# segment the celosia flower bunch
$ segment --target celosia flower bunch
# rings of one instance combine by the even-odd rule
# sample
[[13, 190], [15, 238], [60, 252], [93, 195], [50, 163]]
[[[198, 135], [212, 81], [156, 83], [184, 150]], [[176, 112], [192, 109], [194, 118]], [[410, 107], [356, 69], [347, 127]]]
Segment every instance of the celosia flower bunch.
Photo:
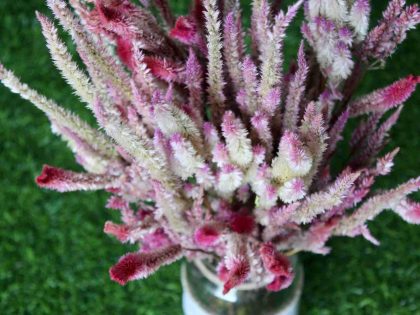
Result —
[[[378, 157], [387, 140], [388, 133], [397, 120], [403, 105], [420, 81], [420, 77], [412, 75], [362, 97], [355, 98], [353, 94], [368, 69], [385, 61], [405, 38], [407, 31], [420, 22], [418, 5], [407, 6], [404, 0], [391, 0], [378, 25], [369, 31], [370, 4], [368, 0], [301, 0], [284, 11], [264, 0], [253, 0], [250, 32], [246, 33], [242, 26], [239, 0], [195, 0], [189, 15], [175, 18], [166, 1], [142, 1], [140, 6], [126, 0], [70, 0], [70, 5], [61, 0], [48, 0], [48, 5], [61, 25], [71, 36], [84, 65], [83, 69], [73, 60], [52, 21], [43, 15], [37, 14], [54, 63], [75, 92], [95, 116], [100, 128], [95, 129], [74, 114], [21, 83], [10, 71], [0, 66], [0, 80], [7, 86], [45, 112], [55, 132], [67, 142], [86, 172], [79, 173], [46, 165], [36, 180], [39, 186], [62, 192], [103, 189], [111, 193], [107, 207], [120, 211], [122, 223], [106, 222], [103, 230], [124, 243], [137, 243], [140, 250], [123, 256], [110, 270], [111, 278], [121, 284], [150, 275], [162, 266], [183, 258], [217, 260], [219, 277], [224, 283], [225, 293], [246, 281], [265, 284], [268, 290], [277, 291], [289, 286], [294, 278], [288, 256], [303, 250], [327, 255], [329, 248], [324, 244], [333, 236], [361, 236], [378, 245], [365, 224], [385, 209], [391, 209], [408, 222], [420, 224], [420, 204], [407, 199], [409, 194], [420, 189], [420, 178], [413, 179], [391, 190], [371, 194], [371, 188], [377, 177], [390, 173], [397, 149]], [[296, 59], [286, 71], [283, 67], [283, 49], [286, 30], [300, 9], [304, 11], [305, 19], [301, 27], [303, 38]], [[348, 119], [359, 117], [348, 145], [350, 153], [346, 166], [336, 173], [330, 167]]]

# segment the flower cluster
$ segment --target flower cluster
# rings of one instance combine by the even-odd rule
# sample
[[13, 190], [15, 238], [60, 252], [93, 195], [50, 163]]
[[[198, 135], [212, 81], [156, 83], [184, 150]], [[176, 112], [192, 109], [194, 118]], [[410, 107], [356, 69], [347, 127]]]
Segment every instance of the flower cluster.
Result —
[[[103, 189], [112, 194], [106, 206], [121, 213], [122, 223], [106, 222], [103, 230], [122, 242], [139, 244], [139, 251], [124, 256], [110, 270], [111, 278], [121, 284], [150, 275], [162, 266], [183, 258], [217, 260], [219, 277], [224, 283], [224, 293], [248, 280], [265, 285], [268, 290], [277, 291], [289, 286], [293, 279], [293, 271], [288, 256], [300, 251], [328, 254], [326, 243], [331, 236], [361, 236], [378, 245], [377, 240], [370, 234], [366, 223], [385, 209], [391, 209], [409, 223], [420, 224], [420, 205], [406, 196], [420, 189], [420, 178], [413, 179], [391, 190], [373, 194], [371, 189], [377, 177], [390, 173], [398, 149], [379, 157], [391, 128], [396, 122], [403, 105], [420, 81], [420, 77], [412, 75], [357, 99], [353, 95], [363, 76], [373, 65], [384, 62], [406, 37], [406, 32], [420, 22], [418, 5], [407, 6], [404, 0], [391, 0], [378, 25], [369, 31], [369, 0], [301, 0], [284, 11], [264, 0], [253, 0], [249, 44], [242, 26], [241, 9], [238, 0], [195, 0], [189, 15], [175, 18], [166, 1], [142, 1], [138, 6], [128, 0], [48, 0], [48, 5], [63, 28], [71, 35], [84, 66], [80, 67], [59, 37], [57, 28], [49, 18], [37, 12], [52, 59], [63, 76], [97, 119], [100, 129], [94, 128], [69, 111], [31, 89], [0, 64], [0, 80], [13, 91], [34, 104], [48, 116], [54, 132], [65, 140], [86, 172], [82, 173], [46, 166], [36, 181], [39, 186], [62, 192]], [[286, 72], [283, 68], [283, 49], [286, 30], [301, 9], [306, 16], [301, 28], [304, 37], [295, 60]], [[347, 164], [335, 174], [330, 167], [348, 120], [358, 116], [356, 127], [348, 143], [350, 153]]]

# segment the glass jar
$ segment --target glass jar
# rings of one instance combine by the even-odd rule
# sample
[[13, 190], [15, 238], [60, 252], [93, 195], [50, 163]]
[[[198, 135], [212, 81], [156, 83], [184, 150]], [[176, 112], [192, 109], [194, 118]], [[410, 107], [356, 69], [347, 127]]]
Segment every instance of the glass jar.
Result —
[[266, 290], [264, 286], [258, 287], [251, 283], [247, 283], [231, 290], [228, 294], [222, 295], [223, 283], [218, 280], [217, 276], [214, 272], [214, 268], [202, 261], [185, 262], [182, 266], [181, 273], [181, 278], [183, 289], [183, 309], [185, 315], [293, 315], [297, 315], [298, 311], [300, 298], [303, 286], [303, 268], [297, 256], [292, 256], [291, 261], [294, 267], [295, 277], [293, 283], [289, 288], [278, 292], [270, 292]]

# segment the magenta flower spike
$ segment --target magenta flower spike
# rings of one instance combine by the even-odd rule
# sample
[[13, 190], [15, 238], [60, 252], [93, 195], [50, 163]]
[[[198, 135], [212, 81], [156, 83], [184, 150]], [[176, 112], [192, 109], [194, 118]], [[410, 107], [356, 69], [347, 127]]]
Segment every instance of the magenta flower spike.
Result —
[[420, 78], [411, 75], [398, 81], [385, 88], [377, 90], [365, 96], [363, 96], [353, 102], [350, 107], [350, 115], [354, 117], [359, 115], [377, 112], [383, 112], [403, 104], [411, 95], [415, 91], [417, 84], [420, 84]]
[[182, 256], [182, 249], [180, 245], [172, 245], [159, 249], [153, 252], [141, 253], [131, 253], [127, 254], [120, 259], [117, 264], [112, 267], [109, 272], [112, 279], [122, 285], [125, 285], [128, 281], [138, 279], [144, 278], [153, 273], [162, 266], [169, 264], [181, 258]]
[[112, 176], [84, 173], [78, 173], [46, 165], [44, 165], [42, 172], [36, 179], [36, 183], [41, 187], [61, 192], [65, 192], [83, 190], [96, 190], [112, 188], [114, 181], [116, 184], [116, 178], [110, 177]]

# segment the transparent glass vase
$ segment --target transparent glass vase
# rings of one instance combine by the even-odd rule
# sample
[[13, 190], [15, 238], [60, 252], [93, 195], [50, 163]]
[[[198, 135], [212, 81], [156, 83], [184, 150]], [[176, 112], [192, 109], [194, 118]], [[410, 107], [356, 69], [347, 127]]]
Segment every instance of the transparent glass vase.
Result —
[[297, 256], [290, 257], [296, 274], [292, 285], [288, 288], [279, 292], [269, 292], [263, 287], [257, 287], [251, 283], [247, 283], [237, 288], [232, 289], [228, 294], [222, 295], [223, 285], [218, 279], [214, 271], [214, 267], [205, 262], [201, 261], [186, 262], [182, 265], [181, 276], [183, 291], [183, 309], [185, 315], [293, 315], [297, 315], [298, 311], [300, 298], [303, 286], [303, 268]]

